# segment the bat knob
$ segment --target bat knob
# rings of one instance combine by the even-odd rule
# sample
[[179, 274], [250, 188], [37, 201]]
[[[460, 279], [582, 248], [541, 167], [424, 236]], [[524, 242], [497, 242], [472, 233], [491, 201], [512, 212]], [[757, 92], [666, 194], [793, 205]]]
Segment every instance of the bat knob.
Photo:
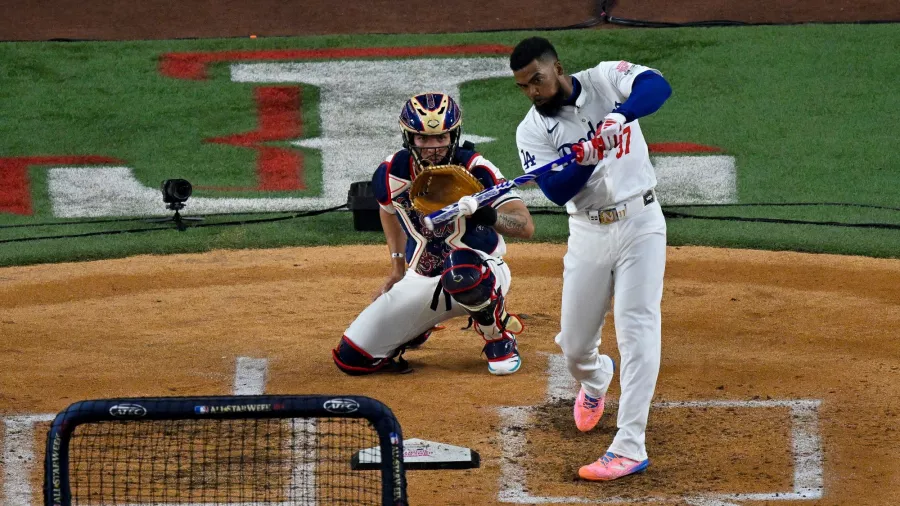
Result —
[[433, 220], [429, 217], [427, 216], [423, 219], [425, 227], [430, 231], [434, 231], [434, 225]]

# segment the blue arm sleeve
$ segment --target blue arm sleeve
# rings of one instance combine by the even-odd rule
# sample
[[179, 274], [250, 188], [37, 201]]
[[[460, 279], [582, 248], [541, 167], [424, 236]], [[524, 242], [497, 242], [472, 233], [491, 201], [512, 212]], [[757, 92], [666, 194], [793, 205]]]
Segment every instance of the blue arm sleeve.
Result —
[[627, 122], [649, 115], [657, 111], [670, 96], [672, 92], [671, 87], [665, 78], [653, 71], [647, 70], [636, 76], [632, 84], [632, 91], [628, 99], [620, 106], [612, 111], [624, 115]]
[[558, 205], [563, 206], [577, 194], [583, 187], [593, 172], [593, 167], [583, 166], [574, 163], [559, 171], [546, 173], [535, 180], [545, 195], [553, 202]]

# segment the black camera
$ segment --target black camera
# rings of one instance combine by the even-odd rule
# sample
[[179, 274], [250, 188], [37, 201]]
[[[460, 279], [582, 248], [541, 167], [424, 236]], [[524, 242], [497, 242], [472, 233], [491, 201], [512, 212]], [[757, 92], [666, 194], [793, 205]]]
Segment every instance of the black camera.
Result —
[[192, 193], [192, 186], [189, 181], [182, 179], [169, 179], [162, 182], [161, 188], [164, 203], [171, 204], [166, 208], [174, 208], [173, 204], [181, 204], [178, 208], [183, 208], [183, 203], [188, 200]]
[[166, 208], [175, 211], [174, 217], [146, 219], [145, 222], [156, 223], [174, 222], [178, 230], [182, 231], [186, 230], [185, 221], [203, 221], [202, 217], [181, 217], [179, 211], [185, 207], [185, 203], [192, 194], [192, 186], [190, 182], [184, 179], [170, 179], [162, 181], [161, 190]]

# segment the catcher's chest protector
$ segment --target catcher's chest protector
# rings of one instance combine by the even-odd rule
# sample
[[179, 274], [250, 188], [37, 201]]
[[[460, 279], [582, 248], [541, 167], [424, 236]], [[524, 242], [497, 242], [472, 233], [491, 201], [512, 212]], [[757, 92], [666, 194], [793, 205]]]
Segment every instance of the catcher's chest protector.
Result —
[[[486, 252], [501, 255], [505, 252], [505, 244], [493, 228], [468, 224], [465, 219], [450, 220], [430, 231], [425, 225], [423, 219], [425, 215], [415, 209], [412, 198], [414, 185], [426, 171], [422, 171], [413, 178], [411, 157], [407, 150], [401, 150], [388, 160], [388, 171], [383, 174], [384, 178], [379, 183], [386, 193], [380, 202], [391, 201], [397, 211], [396, 215], [408, 237], [406, 249], [407, 260], [414, 271], [425, 276], [433, 276], [440, 275], [444, 258], [454, 249], [466, 247]], [[459, 157], [453, 160], [461, 165], [471, 161], [476, 154], [462, 149]], [[476, 192], [483, 188], [483, 183], [464, 167], [461, 167], [472, 180], [471, 187]], [[428, 180], [424, 180], [418, 184], [422, 185]], [[432, 193], [434, 188], [428, 188]], [[425, 190], [417, 190], [421, 193]]]

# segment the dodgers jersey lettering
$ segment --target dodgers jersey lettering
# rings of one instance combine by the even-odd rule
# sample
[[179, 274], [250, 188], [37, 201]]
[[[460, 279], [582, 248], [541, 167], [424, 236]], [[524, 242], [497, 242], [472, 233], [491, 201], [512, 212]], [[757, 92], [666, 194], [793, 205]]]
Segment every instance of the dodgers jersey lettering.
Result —
[[[499, 258], [506, 253], [505, 240], [492, 227], [480, 226], [470, 227], [464, 217], [459, 217], [440, 226], [431, 231], [422, 223], [423, 216], [412, 208], [409, 191], [413, 178], [412, 169], [414, 162], [408, 150], [400, 150], [387, 158], [374, 173], [372, 181], [373, 192], [382, 209], [396, 216], [407, 235], [406, 258], [410, 269], [424, 276], [437, 276], [441, 274], [444, 258], [454, 248], [471, 248]], [[497, 167], [476, 152], [458, 149], [452, 163], [465, 166], [487, 189], [505, 180]], [[522, 200], [514, 190], [497, 197], [490, 205], [495, 208], [513, 200]]]
[[[520, 160], [526, 173], [570, 153], [573, 144], [592, 139], [603, 118], [630, 96], [633, 82], [636, 76], [646, 71], [659, 72], [651, 68], [622, 61], [606, 61], [592, 68], [571, 75], [581, 83], [581, 91], [574, 106], [563, 106], [556, 117], [543, 117], [532, 107], [518, 127], [516, 137]], [[610, 207], [655, 186], [657, 181], [649, 156], [649, 151], [638, 121], [635, 120], [625, 125], [619, 141], [620, 146], [606, 153], [582, 189], [565, 205], [569, 214], [590, 210], [598, 210]]]

